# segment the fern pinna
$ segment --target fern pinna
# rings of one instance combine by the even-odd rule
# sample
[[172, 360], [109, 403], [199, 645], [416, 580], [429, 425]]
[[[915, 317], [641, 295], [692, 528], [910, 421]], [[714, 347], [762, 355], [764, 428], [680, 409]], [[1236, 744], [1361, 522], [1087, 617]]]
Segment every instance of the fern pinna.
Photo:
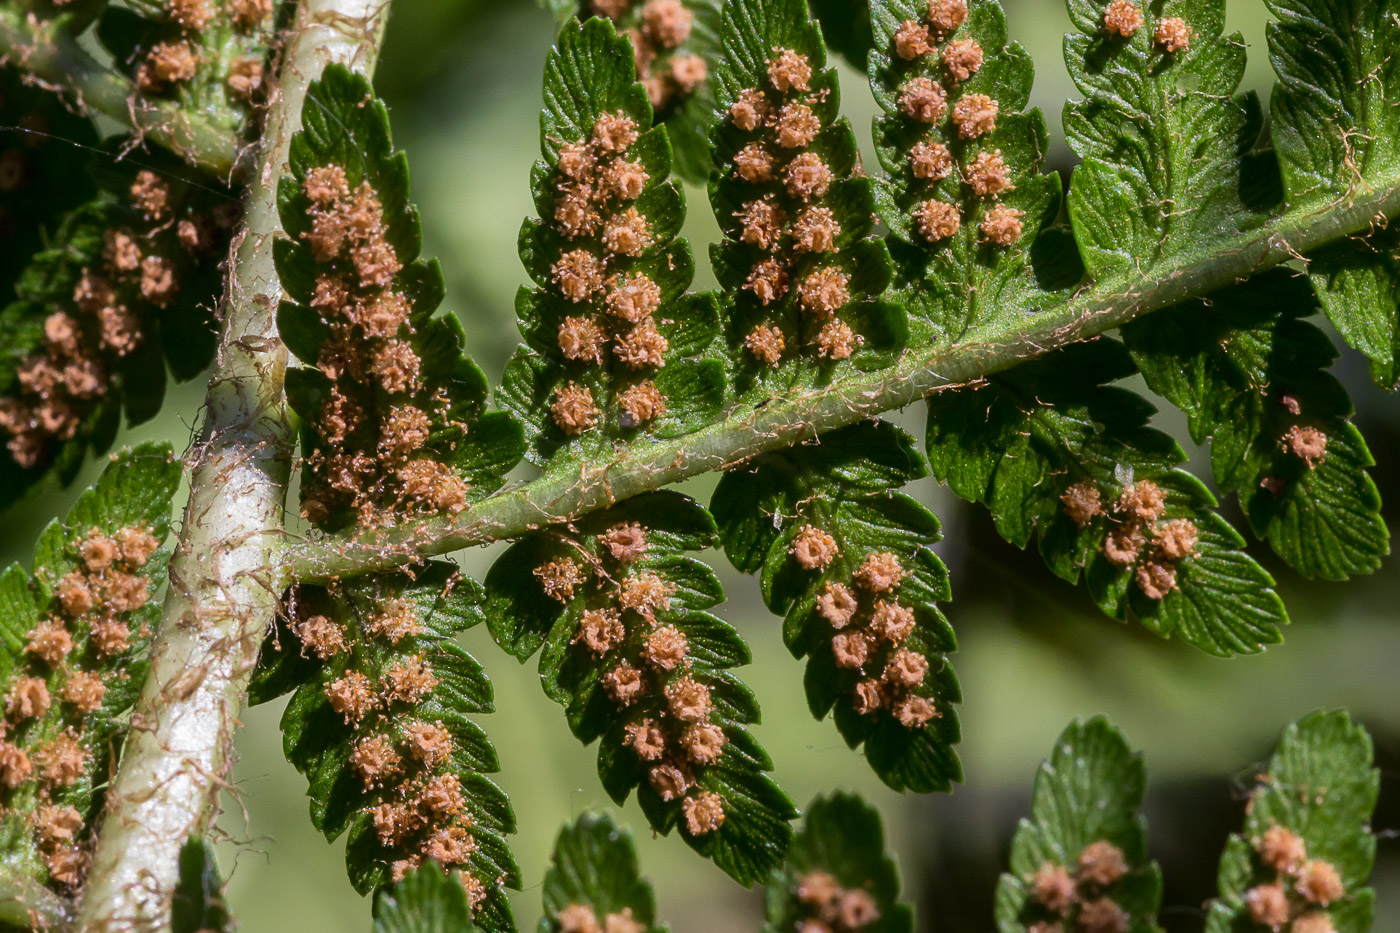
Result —
[[[277, 193], [287, 238], [278, 242], [277, 267], [289, 297], [279, 310], [280, 329], [290, 348], [309, 366], [288, 373], [288, 398], [303, 420], [302, 513], [319, 528], [399, 520], [410, 515], [455, 514], [493, 487], [524, 450], [524, 434], [508, 414], [484, 411], [485, 377], [463, 353], [461, 325], [452, 317], [433, 314], [443, 294], [440, 268], [417, 258], [420, 235], [417, 215], [408, 200], [406, 159], [392, 149], [386, 112], [362, 78], [343, 68], [329, 68], [307, 93], [314, 105], [291, 149], [293, 172]], [[480, 586], [440, 561], [390, 574], [289, 592], [285, 623], [270, 639], [254, 699], [271, 699], [295, 689], [283, 719], [287, 755], [309, 778], [313, 823], [332, 840], [348, 831], [347, 870], [361, 892], [400, 878], [426, 860], [460, 870], [476, 918], [487, 929], [510, 929], [513, 923], [502, 887], [519, 885], [519, 874], [501, 835], [514, 831], [514, 816], [504, 794], [484, 776], [499, 767], [494, 749], [470, 716], [491, 711], [491, 687], [480, 665], [450, 639], [482, 619]]]
[[[23, 927], [156, 913], [190, 932], [230, 925], [204, 833], [215, 794], [185, 801], [178, 862], [139, 809], [168, 793], [149, 765], [184, 720], [226, 740], [246, 686], [254, 703], [284, 699], [286, 757], [306, 778], [313, 826], [345, 847], [350, 884], [374, 898], [375, 930], [514, 929], [509, 891], [526, 882], [506, 841], [517, 828], [486, 722], [494, 701], [484, 667], [456, 642], [474, 626], [537, 674], [577, 740], [596, 747], [601, 789], [744, 885], [766, 885], [766, 930], [823, 933], [912, 929], [875, 812], [853, 795], [818, 797], [803, 815], [773, 779], [755, 694], [735, 673], [752, 658], [710, 558], [752, 576], [802, 674], [807, 704], [894, 791], [945, 792], [962, 779], [954, 597], [940, 522], [909, 488], [928, 476], [990, 513], [992, 527], [1109, 615], [1222, 657], [1280, 644], [1288, 620], [1274, 569], [1335, 581], [1379, 571], [1390, 547], [1374, 460], [1334, 367], [1337, 335], [1361, 353], [1383, 389], [1397, 386], [1400, 178], [1396, 0], [1265, 0], [1276, 85], [1267, 104], [1244, 91], [1246, 44], [1227, 30], [1225, 0], [1067, 0], [1065, 139], [1078, 161], [1065, 183], [1044, 169], [1051, 129], [1030, 102], [1034, 69], [997, 0], [549, 0], [561, 20], [544, 68], [539, 160], [528, 173], [534, 211], [516, 238], [527, 281], [513, 304], [520, 342], [495, 387], [473, 361], [409, 196], [408, 164], [370, 79], [384, 22], [365, 0], [135, 0], [0, 4], [1, 115], [27, 142], [0, 152], [0, 275], [14, 293], [0, 314], [0, 504], [53, 477], [66, 484], [120, 432], [159, 413], [166, 384], [216, 366], [190, 476], [220, 462], [253, 464], [264, 511], [231, 535], [192, 504], [177, 545], [203, 579], [175, 580], [164, 612], [165, 534], [180, 469], [163, 446], [127, 450], [41, 539], [33, 569], [1, 575], [0, 922]], [[1359, 933], [1370, 924], [1375, 780], [1368, 738], [1342, 713], [1316, 713], [1289, 728], [1224, 856], [1208, 929]], [[1115, 728], [1099, 718], [1070, 725], [1041, 772], [997, 894], [998, 929], [1028, 933], [1157, 931], [1164, 888], [1144, 842], [1142, 763]], [[609, 816], [588, 813], [558, 835], [539, 929], [556, 933], [640, 933], [663, 928], [628, 835]], [[719, 230], [707, 253], [716, 288], [698, 292], [682, 182], [700, 183]], [[845, 120], [833, 51], [865, 71], [877, 111], [868, 141]], [[214, 668], [263, 641], [211, 709], [180, 676]], [[1136, 381], [1178, 411], [1209, 461], [1207, 484]], [[444, 555], [495, 541], [505, 545], [480, 583]], [[1247, 530], [1273, 553], [1259, 562], [1216, 498], [1234, 495]], [[219, 567], [248, 538], [271, 538], [260, 566]], [[149, 884], [110, 883], [113, 905], [84, 903], [89, 874]], [[881, 415], [926, 401], [922, 438]], [[220, 507], [240, 516], [255, 494], [238, 487]], [[132, 132], [104, 140], [94, 111]], [[713, 487], [663, 487], [713, 472]], [[205, 779], [222, 781], [222, 744]], [[254, 578], [267, 603], [238, 591]]]

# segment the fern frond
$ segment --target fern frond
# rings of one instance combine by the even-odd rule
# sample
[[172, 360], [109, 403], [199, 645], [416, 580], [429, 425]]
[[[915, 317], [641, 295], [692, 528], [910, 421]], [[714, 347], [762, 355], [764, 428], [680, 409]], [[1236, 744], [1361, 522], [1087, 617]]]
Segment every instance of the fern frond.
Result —
[[182, 473], [168, 446], [148, 444], [117, 454], [94, 486], [81, 495], [63, 520], [55, 520], [43, 531], [36, 546], [32, 576], [15, 564], [0, 574], [0, 691], [4, 695], [5, 715], [0, 741], [0, 863], [0, 873], [36, 877], [65, 896], [82, 885], [90, 836], [113, 765], [113, 748], [119, 746], [126, 729], [126, 717], [140, 690], [147, 668], [145, 653], [161, 610], [156, 597], [165, 583], [169, 553], [159, 547], [169, 531], [171, 501]]
[[6, 340], [0, 359], [0, 436], [7, 444], [0, 456], [0, 506], [9, 505], [49, 474], [69, 483], [88, 454], [99, 454], [111, 447], [123, 419], [133, 425], [152, 419], [163, 404], [167, 366], [175, 379], [189, 379], [201, 372], [214, 355], [213, 310], [220, 286], [218, 266], [237, 212], [229, 193], [182, 177], [177, 160], [157, 153], [142, 157], [148, 167], [87, 165], [83, 172], [98, 179], [98, 194], [66, 215], [47, 246], [30, 258], [14, 285], [16, 299], [0, 311], [0, 333]]
[[896, 270], [891, 296], [907, 306], [917, 338], [938, 345], [962, 337], [970, 328], [998, 324], [996, 311], [1035, 309], [1057, 299], [1046, 290], [1053, 285], [1074, 285], [1082, 274], [1076, 262], [1063, 262], [1068, 239], [1061, 233], [1036, 242], [1060, 211], [1059, 177], [1039, 173], [1049, 139], [1040, 111], [1025, 111], [1034, 72], [1028, 56], [1018, 44], [1007, 44], [1005, 19], [998, 3], [922, 2], [915, 0], [874, 0], [872, 12], [876, 43], [870, 69], [872, 90], [884, 112], [875, 123], [877, 150], [885, 172], [878, 186], [880, 216], [891, 231], [887, 239]]
[[1375, 464], [1360, 433], [1349, 421], [1353, 407], [1343, 387], [1325, 371], [1337, 354], [1328, 336], [1303, 319], [1317, 309], [1306, 281], [1280, 270], [1263, 274], [1210, 300], [1131, 323], [1123, 331], [1124, 341], [1150, 387], [1187, 413], [1195, 442], [1210, 440], [1213, 472], [1221, 491], [1237, 492], [1253, 531], [1304, 576], [1340, 579], [1377, 570], [1390, 545], [1378, 491], [1367, 470]]
[[707, 611], [725, 597], [712, 569], [686, 553], [713, 545], [715, 522], [701, 505], [675, 492], [659, 492], [636, 497], [565, 527], [557, 527], [523, 538], [498, 559], [486, 579], [490, 627], [497, 644], [523, 661], [542, 649], [539, 670], [545, 694], [565, 707], [570, 729], [585, 744], [599, 739], [598, 774], [609, 795], [620, 805], [636, 787], [639, 803], [655, 831], [668, 833], [679, 824], [686, 843], [745, 885], [762, 879], [779, 861], [792, 834], [786, 822], [797, 814], [786, 796], [768, 777], [770, 758], [743, 726], [758, 720], [759, 710], [752, 692], [728, 671], [749, 661], [749, 649], [736, 631]]
[[1219, 869], [1220, 898], [1210, 903], [1205, 930], [1213, 933], [1289, 925], [1294, 932], [1332, 930], [1338, 933], [1363, 933], [1371, 927], [1376, 892], [1365, 886], [1375, 861], [1376, 839], [1369, 826], [1379, 791], [1379, 773], [1374, 767], [1370, 736], [1344, 712], [1317, 712], [1305, 717], [1284, 730], [1267, 772], [1261, 775], [1247, 805], [1244, 832], [1230, 836]]
[[879, 813], [854, 794], [839, 793], [815, 799], [807, 808], [801, 830], [797, 833], [781, 871], [775, 872], [767, 887], [765, 933], [785, 933], [792, 930], [822, 929], [859, 930], [863, 933], [911, 933], [915, 922], [912, 908], [899, 900], [900, 886], [896, 864], [886, 851]]
[[1147, 782], [1141, 756], [1131, 751], [1122, 734], [1102, 717], [1073, 723], [1060, 736], [1049, 760], [1042, 764], [1036, 775], [1031, 818], [1021, 820], [1012, 843], [1010, 872], [1001, 876], [995, 900], [999, 933], [1026, 933], [1030, 930], [1065, 927], [1086, 930], [1114, 930], [1153, 933], [1159, 929], [1155, 920], [1161, 904], [1162, 882], [1158, 866], [1147, 858], [1145, 822], [1138, 813]]
[[824, 384], [845, 370], [887, 367], [905, 343], [908, 328], [901, 307], [879, 300], [890, 280], [890, 261], [883, 243], [872, 235], [875, 206], [872, 181], [860, 172], [857, 146], [849, 124], [839, 116], [839, 90], [835, 70], [826, 67], [826, 52], [819, 28], [810, 20], [805, 0], [725, 0], [721, 35], [724, 54], [714, 77], [721, 116], [712, 133], [715, 172], [710, 185], [710, 202], [725, 238], [712, 251], [712, 266], [724, 290], [726, 335], [740, 391], [778, 392], [797, 385]]
[[1184, 0], [1146, 4], [1129, 0], [1068, 0], [1069, 15], [1079, 33], [1065, 37], [1065, 59], [1072, 78], [1087, 99], [1067, 104], [1064, 119], [1069, 144], [1083, 160], [1073, 174], [1068, 210], [1088, 273], [1101, 282], [1136, 278], [1152, 270], [1197, 260], [1215, 244], [1255, 229], [1267, 221], [1278, 200], [1277, 169], [1271, 157], [1251, 155], [1264, 125], [1256, 96], [1237, 93], [1245, 68], [1245, 43], [1239, 34], [1225, 35], [1225, 0]]
[[244, 134], [264, 95], [266, 61], [274, 41], [275, 0], [231, 0], [223, 4], [212, 0], [129, 0], [104, 6], [94, 34], [111, 54], [115, 65], [131, 77], [137, 91], [129, 105], [138, 111], [160, 101], [177, 102], [182, 110], [201, 113], [216, 126], [235, 136]]
[[515, 818], [504, 793], [484, 775], [499, 770], [497, 754], [473, 716], [492, 711], [492, 690], [483, 668], [452, 639], [483, 620], [481, 586], [439, 561], [416, 569], [414, 575], [371, 575], [330, 588], [302, 587], [288, 600], [287, 619], [266, 651], [252, 692], [254, 701], [268, 700], [294, 688], [281, 724], [287, 758], [308, 777], [312, 822], [330, 841], [347, 832], [346, 863], [351, 882], [362, 893], [396, 880], [430, 859], [461, 870], [478, 926], [491, 932], [514, 929], [503, 887], [519, 886], [519, 871], [503, 837], [515, 831]]
[[557, 837], [543, 886], [544, 915], [538, 926], [538, 933], [559, 933], [576, 930], [616, 931], [620, 933], [661, 933], [665, 928], [656, 922], [655, 897], [650, 884], [640, 874], [635, 850], [630, 834], [616, 826], [608, 815], [587, 813], [562, 829]]
[[[1393, 52], [1400, 43], [1400, 7], [1391, 0], [1271, 0], [1267, 4], [1278, 20], [1269, 26], [1270, 56], [1279, 78], [1271, 99], [1271, 132], [1290, 206], [1310, 210], [1353, 200], [1358, 192], [1389, 187], [1400, 170], [1400, 118], [1394, 102], [1400, 97], [1400, 64]], [[1376, 382], [1391, 390], [1400, 386], [1400, 240], [1381, 222], [1368, 236], [1339, 242], [1312, 254], [1309, 272], [1327, 315], [1344, 339], [1369, 357]]]
[[484, 374], [464, 353], [465, 333], [455, 316], [436, 313], [445, 288], [438, 262], [418, 259], [422, 234], [416, 209], [409, 203], [407, 159], [392, 147], [387, 112], [364, 79], [342, 66], [332, 66], [309, 88], [304, 127], [291, 144], [291, 176], [283, 178], [277, 199], [287, 237], [276, 244], [277, 271], [288, 297], [278, 309], [279, 334], [293, 354], [308, 365], [287, 373], [287, 397], [302, 421], [303, 457], [302, 514], [328, 531], [413, 514], [454, 514], [495, 489], [524, 453], [522, 428], [506, 413], [485, 411], [487, 386]]
[[962, 774], [953, 746], [960, 736], [953, 704], [961, 699], [959, 685], [947, 659], [957, 640], [937, 604], [950, 598], [946, 569], [929, 548], [940, 536], [938, 522], [928, 510], [898, 489], [928, 472], [913, 438], [886, 422], [875, 421], [828, 433], [816, 442], [764, 455], [722, 476], [712, 501], [726, 554], [739, 571], [761, 574], [764, 599], [771, 610], [785, 615], [783, 639], [795, 657], [809, 659], [804, 683], [811, 712], [820, 719], [833, 713], [836, 727], [852, 749], [863, 744], [869, 766], [891, 787], [925, 792], [948, 789]]
[[536, 463], [574, 462], [611, 455], [614, 445], [642, 437], [679, 435], [715, 418], [723, 396], [723, 367], [709, 352], [719, 328], [712, 298], [685, 294], [695, 268], [688, 243], [677, 238], [685, 215], [683, 194], [670, 182], [671, 152], [665, 128], [652, 126], [652, 111], [645, 88], [638, 81], [631, 48], [606, 19], [566, 25], [549, 57], [544, 84], [545, 109], [540, 122], [544, 159], [532, 171], [532, 189], [542, 220], [526, 220], [520, 235], [521, 258], [537, 287], [520, 289], [516, 305], [524, 344], [511, 360], [498, 391], [502, 402], [528, 426]]
[[1072, 583], [1083, 579], [1099, 608], [1116, 619], [1134, 617], [1163, 637], [1174, 635], [1216, 656], [1252, 653], [1281, 640], [1280, 626], [1288, 621], [1270, 576], [1244, 551], [1244, 539], [1214, 510], [1215, 498], [1197, 478], [1176, 467], [1186, 456], [1174, 439], [1147, 426], [1153, 407], [1136, 393], [1104, 384], [1134, 374], [1135, 367], [1121, 344], [1101, 338], [1021, 366], [973, 388], [936, 395], [930, 399], [927, 442], [934, 475], [965, 498], [988, 505], [1000, 535], [1022, 548], [1037, 534], [1041, 553], [1053, 573]]

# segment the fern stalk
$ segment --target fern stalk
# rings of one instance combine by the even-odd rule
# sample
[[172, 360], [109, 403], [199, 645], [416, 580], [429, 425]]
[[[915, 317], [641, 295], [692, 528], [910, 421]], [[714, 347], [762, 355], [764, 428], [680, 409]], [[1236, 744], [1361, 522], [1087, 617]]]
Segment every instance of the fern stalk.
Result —
[[0, 7], [0, 55], [45, 84], [61, 91], [74, 109], [85, 115], [99, 114], [115, 120], [221, 178], [230, 177], [241, 162], [239, 139], [197, 112], [186, 109], [176, 102], [133, 102], [137, 95], [133, 82], [97, 61], [58, 24], [41, 22], [27, 17], [18, 7]]
[[277, 336], [275, 312], [283, 293], [274, 266], [273, 243], [281, 229], [275, 197], [293, 134], [299, 126], [308, 85], [331, 61], [372, 72], [388, 8], [382, 0], [303, 0], [288, 40], [282, 81], [271, 95], [256, 173], [247, 191], [245, 222], [225, 296], [224, 333], [206, 401], [207, 414], [192, 455], [191, 492], [158, 637], [152, 649], [151, 672], [132, 716], [132, 727], [119, 770], [109, 790], [105, 822], [79, 913], [78, 930], [149, 931], [170, 929], [169, 903], [177, 881], [180, 847], [193, 835], [202, 835], [211, 825], [228, 768], [236, 719], [280, 590], [265, 569], [275, 565], [294, 436], [282, 393], [287, 353]]
[[743, 407], [696, 433], [628, 448], [610, 461], [576, 470], [556, 472], [480, 501], [453, 518], [408, 522], [380, 532], [359, 531], [355, 539], [291, 545], [280, 563], [285, 580], [323, 581], [336, 576], [403, 565], [469, 546], [510, 538], [700, 474], [714, 471], [911, 403], [934, 392], [972, 382], [1074, 342], [1109, 332], [1141, 316], [1221, 289], [1330, 243], [1365, 232], [1400, 214], [1400, 178], [1390, 185], [1365, 191], [1316, 211], [1292, 212], [1224, 244], [1206, 258], [1168, 272], [1102, 282], [1055, 305], [1039, 309], [1002, 308], [987, 318], [997, 323], [968, 333], [956, 342], [924, 352], [909, 350], [890, 368], [837, 381], [826, 388], [784, 395], [757, 409]]

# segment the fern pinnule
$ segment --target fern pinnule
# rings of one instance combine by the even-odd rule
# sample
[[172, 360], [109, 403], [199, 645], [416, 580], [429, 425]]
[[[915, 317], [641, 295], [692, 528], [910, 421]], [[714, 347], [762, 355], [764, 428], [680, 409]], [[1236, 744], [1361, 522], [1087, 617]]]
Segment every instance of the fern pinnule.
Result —
[[626, 45], [605, 19], [565, 26], [546, 72], [546, 108], [541, 120], [544, 159], [532, 172], [532, 187], [542, 220], [525, 222], [520, 239], [522, 258], [538, 288], [521, 290], [517, 299], [520, 330], [526, 342], [509, 365], [499, 393], [534, 436], [534, 458], [543, 464], [556, 456], [581, 457], [636, 438], [679, 434], [716, 416], [723, 390], [722, 365], [704, 358], [718, 328], [712, 300], [685, 293], [694, 271], [689, 245], [676, 237], [684, 218], [683, 196], [670, 180], [671, 152], [665, 128], [651, 126], [653, 112]]
[[1317, 302], [1304, 280], [1273, 270], [1216, 296], [1209, 302], [1183, 306], [1170, 314], [1136, 321], [1123, 328], [1123, 337], [1150, 388], [1186, 412], [1193, 439], [1210, 444], [1212, 471], [1222, 492], [1237, 492], [1250, 528], [1303, 576], [1339, 579], [1376, 570], [1389, 548], [1389, 537], [1380, 509], [1380, 496], [1368, 469], [1374, 462], [1360, 431], [1350, 421], [1352, 406], [1347, 394], [1326, 370], [1337, 354], [1329, 338], [1305, 319], [1317, 310]]
[[996, 914], [999, 933], [1036, 933], [1050, 929], [1071, 928], [1091, 933], [1154, 933], [1162, 896], [1161, 872], [1147, 855], [1145, 822], [1139, 813], [1147, 779], [1141, 755], [1131, 750], [1122, 734], [1102, 717], [1071, 723], [1056, 741], [1053, 753], [1036, 774], [1031, 817], [1021, 820], [1012, 843], [1009, 873], [1003, 874], [997, 887]]
[[774, 873], [766, 888], [764, 933], [792, 930], [824, 929], [864, 933], [912, 933], [915, 917], [909, 904], [899, 901], [900, 885], [896, 863], [887, 851], [879, 813], [855, 794], [837, 793], [814, 799], [806, 809], [802, 827], [796, 835], [781, 870]]
[[520, 874], [502, 836], [515, 831], [515, 819], [505, 795], [485, 775], [499, 769], [497, 755], [483, 731], [469, 716], [492, 711], [492, 689], [480, 665], [451, 639], [482, 620], [480, 587], [445, 563], [430, 563], [407, 574], [377, 575], [332, 587], [301, 587], [289, 595], [284, 623], [267, 645], [262, 672], [252, 688], [257, 701], [295, 690], [282, 721], [288, 758], [309, 777], [313, 823], [331, 840], [348, 831], [346, 862], [352, 883], [362, 892], [397, 881], [430, 861], [443, 869], [458, 870], [478, 926], [493, 931], [513, 928], [503, 887], [517, 887]]
[[544, 913], [539, 928], [541, 932], [598, 930], [610, 933], [662, 933], [666, 928], [657, 922], [655, 896], [649, 883], [640, 873], [631, 835], [605, 814], [586, 813], [561, 830], [555, 842], [550, 867], [545, 876], [543, 899]]
[[810, 710], [820, 718], [832, 713], [837, 729], [852, 749], [863, 744], [867, 762], [890, 787], [926, 792], [949, 789], [962, 775], [953, 747], [960, 735], [953, 704], [960, 700], [959, 686], [948, 659], [957, 642], [937, 603], [950, 597], [946, 570], [930, 548], [940, 535], [935, 516], [898, 490], [928, 470], [911, 436], [887, 423], [878, 421], [827, 433], [817, 442], [762, 456], [722, 476], [712, 503], [727, 556], [741, 572], [760, 572], [765, 601], [771, 610], [785, 615], [783, 639], [795, 657], [807, 657], [806, 689]]
[[496, 562], [486, 579], [490, 628], [498, 644], [524, 661], [541, 649], [540, 674], [546, 694], [565, 707], [570, 727], [582, 742], [600, 741], [597, 767], [605, 789], [619, 805], [636, 789], [641, 807], [656, 830], [667, 833], [679, 825], [685, 842], [744, 884], [760, 879], [777, 863], [791, 833], [786, 822], [795, 815], [791, 803], [766, 774], [771, 761], [744, 726], [759, 719], [756, 699], [728, 670], [748, 662], [750, 652], [736, 631], [707, 611], [724, 597], [713, 570], [687, 553], [711, 545], [715, 522], [699, 504], [676, 493], [659, 492], [633, 498], [563, 529], [541, 532], [519, 541]]
[[[1026, 111], [1033, 69], [1022, 47], [1007, 43], [1005, 20], [998, 3], [921, 4], [912, 0], [875, 0], [871, 7], [876, 46], [870, 61], [871, 86], [884, 113], [875, 122], [876, 147], [885, 173], [877, 187], [880, 217], [891, 231], [887, 238], [896, 269], [892, 296], [907, 305], [915, 330], [938, 344], [962, 337], [972, 327], [992, 324], [993, 309], [1005, 301], [1033, 307], [1051, 300], [1044, 271], [1034, 270], [1032, 245], [1060, 210], [1058, 179], [1039, 173], [1049, 138], [1039, 111]], [[1077, 277], [1073, 263], [1050, 278], [1070, 284]]]
[[180, 478], [180, 467], [167, 446], [146, 445], [117, 455], [93, 488], [82, 494], [63, 521], [55, 521], [45, 530], [36, 549], [33, 578], [15, 564], [0, 576], [0, 636], [19, 649], [0, 658], [0, 689], [4, 702], [4, 718], [0, 720], [0, 831], [9, 859], [45, 877], [50, 887], [67, 894], [80, 888], [88, 870], [94, 824], [101, 804], [101, 789], [112, 775], [110, 748], [125, 730], [124, 718], [141, 686], [147, 666], [145, 651], [160, 613], [157, 596], [165, 581], [169, 552], [159, 548], [169, 529], [170, 502]]
[[712, 133], [715, 171], [710, 186], [710, 200], [725, 237], [711, 256], [717, 276], [726, 290], [727, 337], [744, 390], [752, 383], [774, 384], [817, 378], [835, 363], [852, 360], [863, 369], [884, 364], [905, 339], [900, 309], [878, 302], [889, 278], [888, 259], [882, 244], [872, 237], [874, 204], [870, 181], [859, 172], [857, 147], [848, 123], [839, 118], [837, 74], [826, 66], [824, 44], [803, 0], [777, 3], [726, 2], [722, 30], [724, 57], [717, 74], [720, 114]]
[[36, 254], [15, 284], [17, 299], [0, 313], [15, 342], [7, 350], [13, 363], [0, 376], [0, 433], [6, 441], [3, 496], [12, 499], [53, 470], [64, 481], [71, 479], [89, 449], [98, 453], [110, 445], [124, 409], [129, 424], [153, 418], [163, 400], [166, 365], [177, 378], [188, 379], [204, 368], [213, 353], [212, 313], [218, 261], [238, 212], [222, 191], [180, 178], [175, 160], [153, 156], [148, 169], [117, 167], [99, 173], [100, 194], [67, 215], [49, 247]]
[[277, 264], [289, 297], [278, 310], [279, 331], [291, 351], [310, 366], [288, 373], [288, 399], [303, 420], [302, 514], [320, 528], [335, 530], [351, 524], [391, 523], [409, 515], [457, 515], [473, 500], [493, 491], [523, 452], [520, 428], [506, 414], [485, 411], [486, 377], [463, 353], [464, 333], [456, 317], [435, 313], [444, 293], [439, 265], [419, 259], [418, 215], [407, 200], [407, 167], [401, 155], [394, 155], [382, 103], [361, 106], [370, 92], [367, 82], [342, 68], [330, 68], [311, 90], [317, 105], [292, 147], [293, 176], [283, 179], [278, 201], [288, 238], [277, 243]]
[[1317, 711], [1286, 727], [1266, 770], [1259, 772], [1246, 807], [1244, 829], [1228, 840], [1219, 867], [1219, 897], [1208, 904], [1206, 931], [1216, 933], [1249, 925], [1286, 929], [1293, 933], [1318, 933], [1369, 929], [1374, 912], [1375, 891], [1365, 886], [1375, 861], [1376, 839], [1369, 826], [1377, 798], [1379, 775], [1375, 769], [1370, 736], [1344, 712]]
[[1251, 153], [1263, 127], [1257, 96], [1239, 91], [1245, 65], [1245, 43], [1239, 35], [1226, 33], [1224, 0], [1161, 4], [1068, 0], [1069, 15], [1077, 31], [1065, 36], [1065, 60], [1075, 84], [1086, 97], [1066, 104], [1064, 120], [1068, 143], [1083, 160], [1072, 179], [1068, 208], [1080, 252], [1090, 274], [1101, 282], [1147, 274], [1155, 267], [1192, 261], [1208, 242], [1221, 242], [1258, 228], [1278, 206], [1277, 170], [1271, 156]]
[[1021, 548], [1037, 536], [1042, 556], [1052, 571], [1069, 582], [1084, 581], [1099, 608], [1117, 619], [1136, 617], [1160, 636], [1176, 635], [1217, 656], [1256, 652], [1279, 641], [1287, 617], [1270, 575], [1243, 551], [1244, 540], [1215, 509], [1215, 499], [1201, 482], [1177, 466], [1186, 456], [1174, 439], [1146, 426], [1154, 408], [1137, 394], [1107, 384], [1136, 372], [1128, 352], [1117, 342], [1101, 340], [1077, 345], [995, 377], [975, 388], [938, 395], [930, 399], [927, 444], [934, 475], [963, 497], [990, 505], [999, 534]]

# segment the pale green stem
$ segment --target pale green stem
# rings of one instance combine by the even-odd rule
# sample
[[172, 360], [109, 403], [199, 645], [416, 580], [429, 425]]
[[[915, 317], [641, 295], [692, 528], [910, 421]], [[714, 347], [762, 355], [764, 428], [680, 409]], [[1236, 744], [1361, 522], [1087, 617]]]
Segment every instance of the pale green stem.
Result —
[[761, 406], [738, 408], [716, 423], [680, 438], [633, 444], [608, 462], [570, 467], [485, 498], [454, 518], [411, 521], [388, 529], [292, 545], [279, 559], [283, 582], [315, 581], [407, 564], [469, 546], [512, 538], [552, 523], [569, 520], [641, 493], [726, 467], [906, 405], [943, 388], [964, 385], [1076, 341], [1114, 330], [1139, 316], [1209, 294], [1331, 242], [1364, 232], [1400, 213], [1399, 183], [1308, 214], [1288, 213], [1250, 235], [1226, 244], [1206, 259], [1190, 265], [1152, 271], [1152, 276], [1095, 286], [1061, 303], [1040, 309], [1002, 308], [986, 312], [990, 320], [1013, 323], [974, 332], [953, 344], [932, 349], [913, 348], [888, 369], [849, 377], [825, 388], [797, 391]]

